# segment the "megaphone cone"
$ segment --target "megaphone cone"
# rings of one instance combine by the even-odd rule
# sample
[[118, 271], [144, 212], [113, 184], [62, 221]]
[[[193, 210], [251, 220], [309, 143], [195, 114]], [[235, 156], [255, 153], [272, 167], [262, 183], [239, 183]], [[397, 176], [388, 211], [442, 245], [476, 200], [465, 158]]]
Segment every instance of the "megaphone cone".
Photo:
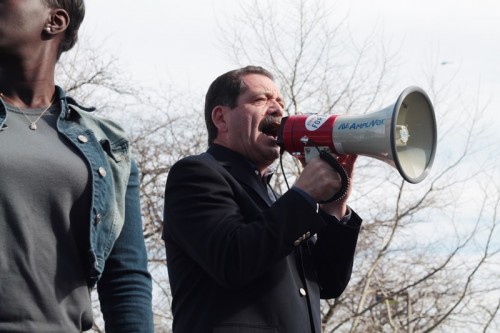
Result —
[[396, 168], [404, 179], [411, 183], [419, 183], [428, 175], [435, 156], [437, 141], [437, 129], [434, 111], [431, 101], [425, 92], [417, 87], [409, 87], [404, 90], [394, 104], [374, 113], [354, 116], [344, 115], [296, 115], [283, 118], [278, 135], [278, 144], [291, 155], [308, 160], [317, 155], [318, 150], [326, 149], [337, 154], [344, 155], [354, 154], [372, 157], [383, 161]]

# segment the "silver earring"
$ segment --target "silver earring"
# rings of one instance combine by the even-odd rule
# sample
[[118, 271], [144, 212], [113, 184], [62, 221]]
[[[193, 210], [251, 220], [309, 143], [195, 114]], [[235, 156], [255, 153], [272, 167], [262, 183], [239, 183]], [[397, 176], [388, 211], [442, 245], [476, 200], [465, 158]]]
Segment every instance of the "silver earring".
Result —
[[50, 26], [46, 26], [48, 27], [45, 27], [45, 31], [50, 32], [52, 32], [52, 28]]

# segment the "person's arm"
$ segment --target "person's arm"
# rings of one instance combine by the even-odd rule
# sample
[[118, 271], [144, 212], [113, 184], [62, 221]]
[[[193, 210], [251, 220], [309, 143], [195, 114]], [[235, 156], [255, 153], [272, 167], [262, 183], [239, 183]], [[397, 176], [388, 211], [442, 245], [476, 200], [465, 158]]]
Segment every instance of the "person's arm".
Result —
[[359, 232], [362, 221], [360, 217], [353, 211], [348, 208], [350, 219], [343, 221], [339, 221], [336, 217], [328, 215], [320, 209], [320, 214], [328, 223], [328, 227], [322, 230], [318, 233], [316, 242], [314, 248], [314, 255], [318, 277], [321, 288], [321, 297], [326, 299], [339, 297], [347, 286], [351, 276], [354, 257]]
[[312, 206], [297, 192], [289, 191], [282, 196], [269, 208], [262, 210], [232, 176], [205, 163], [192, 159], [186, 159], [179, 162], [171, 168], [166, 186], [164, 230], [166, 237], [167, 254], [170, 238], [174, 249], [180, 247], [184, 253], [220, 284], [228, 288], [241, 288], [260, 276], [293, 251], [300, 242], [325, 227], [325, 223]]
[[133, 161], [126, 196], [126, 204], [125, 219], [122, 231], [115, 243], [112, 252], [106, 261], [103, 274], [98, 283], [99, 298], [104, 319], [106, 332], [110, 333], [117, 332], [122, 333], [131, 332], [153, 332], [152, 301], [152, 293], [151, 278], [147, 266], [147, 253], [143, 235], [139, 191], [139, 180], [137, 167]]
[[[349, 177], [350, 186], [345, 196], [336, 201], [319, 205], [318, 213], [327, 223], [327, 227], [318, 232], [313, 252], [317, 274], [320, 284], [322, 298], [334, 298], [339, 296], [345, 289], [350, 279], [359, 230], [362, 222], [361, 218], [346, 205], [352, 191], [353, 185], [353, 171], [357, 155], [345, 155], [337, 158], [346, 171]], [[332, 183], [331, 188], [340, 188], [340, 183], [335, 185], [336, 179], [340, 180], [329, 166], [325, 171], [321, 166], [320, 159], [317, 159], [303, 169], [309, 173], [302, 173], [308, 178], [300, 179], [298, 183], [302, 188], [295, 186], [294, 189], [301, 191], [303, 196], [309, 196], [308, 201], [314, 205], [319, 198], [312, 195], [324, 195], [320, 187], [315, 185], [321, 182], [326, 184], [326, 179]], [[328, 193], [327, 198], [333, 195]], [[326, 171], [330, 173], [322, 174]]]

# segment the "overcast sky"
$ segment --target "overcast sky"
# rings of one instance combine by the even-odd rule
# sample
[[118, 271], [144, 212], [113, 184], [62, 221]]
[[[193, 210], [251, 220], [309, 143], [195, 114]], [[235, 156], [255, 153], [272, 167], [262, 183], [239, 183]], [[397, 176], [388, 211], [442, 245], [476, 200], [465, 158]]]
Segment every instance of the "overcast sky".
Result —
[[[217, 25], [224, 13], [229, 16], [243, 0], [188, 0], [182, 1], [160, 0], [86, 0], [87, 14], [82, 29], [84, 34], [98, 40], [106, 40], [106, 48], [117, 53], [126, 70], [139, 80], [151, 80], [162, 76], [182, 84], [192, 84], [204, 91], [212, 80], [221, 73], [234, 67], [219, 48], [216, 37]], [[485, 95], [500, 91], [500, 0], [421, 0], [417, 1], [403, 0], [331, 0], [337, 2], [339, 12], [344, 12], [348, 18], [347, 23], [354, 36], [360, 39], [366, 38], [375, 27], [383, 30], [386, 38], [401, 46], [401, 62], [413, 73], [417, 73], [432, 59], [439, 56], [445, 64], [442, 71], [459, 72], [456, 84], [476, 90], [479, 83]]]

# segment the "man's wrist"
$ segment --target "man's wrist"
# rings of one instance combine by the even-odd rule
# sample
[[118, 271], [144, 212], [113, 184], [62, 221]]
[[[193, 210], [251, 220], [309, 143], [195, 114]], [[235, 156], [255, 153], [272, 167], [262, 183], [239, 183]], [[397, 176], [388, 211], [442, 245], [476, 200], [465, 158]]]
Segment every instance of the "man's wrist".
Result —
[[348, 224], [351, 219], [352, 214], [352, 210], [347, 205], [344, 207], [335, 209], [331, 209], [331, 207], [325, 207], [325, 205], [321, 205], [320, 207], [321, 211], [325, 214], [333, 217], [337, 223], [344, 224], [342, 225]]
[[[339, 223], [344, 225], [348, 224], [351, 219], [352, 213], [352, 211], [349, 206], [345, 205], [345, 207], [342, 207], [341, 212], [337, 213], [333, 212], [334, 211], [330, 212], [324, 209], [322, 209], [325, 213], [334, 217], [339, 221]], [[293, 186], [291, 189], [302, 195], [311, 205], [314, 209], [315, 209], [317, 213], [321, 207], [312, 196], [311, 197], [308, 193], [297, 187]]]
[[352, 214], [352, 210], [347, 205], [345, 215], [341, 218], [340, 219], [338, 218], [340, 224], [346, 225], [351, 219]]
[[316, 201], [313, 197], [303, 190], [297, 187], [293, 186], [292, 186], [291, 190], [293, 190], [302, 195], [311, 205], [317, 212], [318, 210], [318, 205]]

